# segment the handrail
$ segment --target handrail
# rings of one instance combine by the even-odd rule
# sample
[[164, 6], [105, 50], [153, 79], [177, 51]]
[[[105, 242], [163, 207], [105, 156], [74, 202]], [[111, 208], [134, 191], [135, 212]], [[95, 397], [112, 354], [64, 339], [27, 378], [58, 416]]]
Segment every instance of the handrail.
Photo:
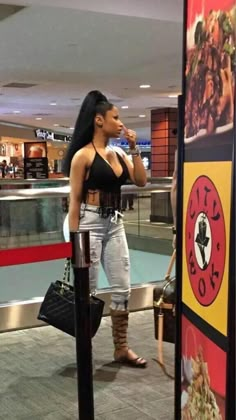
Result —
[[[22, 189], [0, 190], [0, 201], [6, 201], [10, 200], [12, 201], [26, 199], [36, 199], [61, 197], [65, 197], [69, 195], [70, 189], [69, 185], [65, 186], [50, 188], [44, 188]], [[125, 193], [131, 194], [130, 193], [138, 194], [136, 193], [148, 193], [146, 192], [152, 193], [169, 192], [171, 188], [171, 182], [164, 183], [160, 182], [155, 184], [149, 183], [144, 187], [138, 187], [134, 185], [124, 185], [121, 190], [123, 195]]]
[[54, 178], [38, 179], [34, 179], [14, 178], [0, 178], [0, 189], [1, 187], [1, 186], [10, 185], [8, 186], [17, 185], [25, 185], [29, 184], [32, 185], [43, 184], [41, 185], [48, 184], [61, 183], [66, 184], [64, 183], [68, 184], [69, 178], [65, 177], [62, 177], [58, 178]]
[[[30, 184], [35, 185], [40, 184], [44, 185], [45, 184], [53, 184], [57, 183], [68, 184], [70, 178], [66, 177], [59, 177], [61, 178], [56, 178], [38, 179], [34, 179], [14, 178], [0, 178], [0, 190], [2, 185], [3, 186], [10, 185], [8, 186], [17, 185]], [[153, 183], [170, 182], [172, 181], [172, 177], [148, 177], [147, 180], [148, 182]]]

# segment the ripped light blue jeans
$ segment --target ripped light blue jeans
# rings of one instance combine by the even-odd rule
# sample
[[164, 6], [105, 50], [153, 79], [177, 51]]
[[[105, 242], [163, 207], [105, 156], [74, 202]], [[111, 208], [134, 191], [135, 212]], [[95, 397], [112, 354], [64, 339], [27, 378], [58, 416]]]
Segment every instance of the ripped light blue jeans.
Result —
[[89, 269], [90, 281], [90, 287], [91, 291], [96, 290], [98, 281], [99, 266], [101, 262], [110, 286], [112, 290], [111, 304], [111, 308], [117, 310], [123, 310], [127, 308], [128, 302], [130, 295], [130, 264], [129, 251], [127, 243], [125, 231], [121, 214], [117, 212], [105, 218], [100, 216], [98, 212], [98, 207], [90, 205], [81, 205], [79, 231], [90, 230], [90, 249], [91, 265]]

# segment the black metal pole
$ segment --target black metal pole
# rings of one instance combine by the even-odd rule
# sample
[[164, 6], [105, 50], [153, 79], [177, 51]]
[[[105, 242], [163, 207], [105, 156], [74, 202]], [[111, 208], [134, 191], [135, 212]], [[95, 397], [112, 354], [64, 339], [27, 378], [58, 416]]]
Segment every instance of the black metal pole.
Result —
[[78, 393], [79, 420], [94, 420], [94, 402], [92, 368], [92, 346], [90, 322], [90, 298], [89, 275], [90, 256], [89, 243], [89, 231], [81, 232], [71, 232], [70, 237], [72, 244], [72, 263], [74, 274], [75, 308], [76, 347], [77, 365]]

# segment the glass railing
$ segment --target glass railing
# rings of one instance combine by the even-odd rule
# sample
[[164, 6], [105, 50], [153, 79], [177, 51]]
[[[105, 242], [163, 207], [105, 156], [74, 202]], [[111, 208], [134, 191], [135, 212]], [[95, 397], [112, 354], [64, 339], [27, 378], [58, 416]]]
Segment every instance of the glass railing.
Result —
[[[68, 200], [69, 190], [68, 179], [60, 180], [29, 182], [11, 180], [0, 182], [0, 244], [1, 250], [59, 243], [64, 242], [63, 231], [63, 223], [68, 210]], [[122, 194], [133, 194], [133, 210], [123, 211], [125, 228], [130, 252], [131, 264], [131, 285], [141, 285], [163, 279], [171, 250], [171, 241], [172, 237], [170, 207], [169, 199], [171, 182], [171, 178], [152, 180], [143, 188], [139, 188], [132, 185], [122, 187]], [[45, 261], [23, 265], [16, 265], [1, 267], [0, 286], [1, 293], [0, 302], [25, 300], [43, 296], [50, 282], [62, 277], [64, 263], [63, 259], [51, 261]], [[105, 274], [101, 268], [99, 275], [99, 290], [109, 287]]]
[[[33, 245], [60, 242], [64, 241], [62, 230], [63, 222], [68, 210], [68, 203], [69, 187], [67, 178], [58, 180], [38, 181], [21, 181], [17, 180], [5, 181], [0, 182], [0, 248], [2, 249], [28, 246]], [[171, 240], [171, 231], [170, 227], [172, 222], [169, 194], [171, 182], [171, 178], [159, 178], [154, 182], [152, 179], [145, 187], [141, 188], [131, 185], [122, 186], [122, 197], [129, 196], [134, 200], [131, 211], [128, 206], [129, 200], [127, 200], [127, 210], [123, 210], [125, 228], [128, 236]]]

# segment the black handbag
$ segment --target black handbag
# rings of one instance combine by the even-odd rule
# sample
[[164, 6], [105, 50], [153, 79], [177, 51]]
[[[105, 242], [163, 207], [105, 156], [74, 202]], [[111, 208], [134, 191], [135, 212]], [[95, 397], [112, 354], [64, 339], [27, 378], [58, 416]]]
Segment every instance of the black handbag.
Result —
[[[163, 356], [163, 341], [173, 343], [175, 343], [176, 329], [176, 318], [175, 314], [176, 298], [176, 278], [170, 276], [175, 260], [176, 254], [175, 249], [171, 258], [167, 272], [165, 278], [165, 280], [160, 287], [154, 289], [153, 294], [154, 320], [154, 325], [155, 337], [158, 341], [158, 355], [157, 359], [159, 364], [163, 367], [165, 373], [167, 374], [164, 363]], [[173, 378], [172, 376], [168, 374], [169, 377]]]
[[[67, 258], [62, 282], [58, 280], [50, 284], [40, 308], [39, 313], [37, 318], [58, 329], [70, 335], [75, 337], [75, 308], [74, 289], [70, 281], [70, 267], [71, 263], [70, 258]], [[91, 329], [91, 337], [94, 337], [100, 325], [104, 307], [104, 301], [91, 294], [90, 299], [90, 307]]]

